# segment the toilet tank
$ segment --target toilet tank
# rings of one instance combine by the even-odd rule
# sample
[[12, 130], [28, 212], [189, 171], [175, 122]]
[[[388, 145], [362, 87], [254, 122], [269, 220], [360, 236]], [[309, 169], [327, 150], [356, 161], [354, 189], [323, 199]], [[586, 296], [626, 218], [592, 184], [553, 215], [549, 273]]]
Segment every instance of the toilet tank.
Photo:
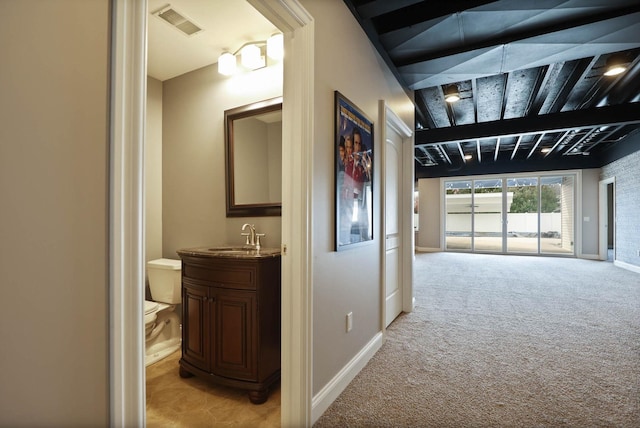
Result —
[[147, 270], [151, 297], [154, 301], [172, 304], [177, 304], [181, 303], [181, 260], [167, 259], [163, 258], [147, 262]]

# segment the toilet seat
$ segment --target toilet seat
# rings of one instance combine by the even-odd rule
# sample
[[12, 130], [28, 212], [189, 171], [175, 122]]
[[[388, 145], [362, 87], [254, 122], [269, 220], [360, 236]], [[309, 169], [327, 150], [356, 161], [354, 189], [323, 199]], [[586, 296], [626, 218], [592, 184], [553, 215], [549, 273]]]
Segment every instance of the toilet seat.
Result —
[[159, 305], [157, 302], [153, 301], [149, 301], [145, 300], [144, 306], [145, 314], [146, 315], [152, 312], [155, 312], [157, 309]]
[[145, 326], [148, 326], [156, 321], [157, 317], [156, 313], [157, 313], [159, 305], [157, 302], [151, 301], [145, 301], [144, 306], [144, 320]]

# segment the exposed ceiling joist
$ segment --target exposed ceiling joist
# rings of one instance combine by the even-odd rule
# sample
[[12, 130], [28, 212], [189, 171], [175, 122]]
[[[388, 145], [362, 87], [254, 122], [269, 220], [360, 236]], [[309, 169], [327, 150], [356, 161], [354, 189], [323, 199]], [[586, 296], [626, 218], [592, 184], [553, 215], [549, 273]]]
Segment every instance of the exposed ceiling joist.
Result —
[[416, 131], [415, 140], [415, 145], [429, 145], [443, 143], [461, 142], [484, 138], [506, 137], [542, 133], [559, 132], [572, 129], [640, 123], [640, 106], [633, 104], [602, 107], [586, 110], [562, 112], [531, 117], [518, 118], [451, 127]]
[[[600, 167], [640, 148], [640, 94], [640, 2], [636, 0], [448, 0], [444, 2], [405, 0], [344, 0], [386, 63], [415, 103], [416, 178], [522, 171]], [[610, 62], [625, 63], [627, 70], [617, 77], [604, 74]], [[453, 84], [457, 87], [461, 99], [452, 104], [444, 100], [444, 91]]]

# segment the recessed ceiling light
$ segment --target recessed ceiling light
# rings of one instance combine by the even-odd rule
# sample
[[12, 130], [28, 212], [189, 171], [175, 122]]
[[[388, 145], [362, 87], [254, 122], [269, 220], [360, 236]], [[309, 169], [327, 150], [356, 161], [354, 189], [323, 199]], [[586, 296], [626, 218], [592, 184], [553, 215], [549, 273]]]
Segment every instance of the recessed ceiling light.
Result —
[[541, 153], [547, 153], [551, 151], [551, 149], [547, 147], [541, 149]]
[[469, 160], [473, 158], [473, 156], [472, 155], [468, 154], [463, 157], [467, 160]]
[[613, 76], [618, 75], [626, 71], [627, 62], [625, 58], [619, 55], [612, 55], [607, 58], [605, 65], [606, 69], [604, 73], [605, 76]]
[[446, 87], [444, 93], [444, 97], [446, 102], [452, 103], [457, 101], [460, 100], [460, 96], [459, 91], [457, 85], [453, 84]]

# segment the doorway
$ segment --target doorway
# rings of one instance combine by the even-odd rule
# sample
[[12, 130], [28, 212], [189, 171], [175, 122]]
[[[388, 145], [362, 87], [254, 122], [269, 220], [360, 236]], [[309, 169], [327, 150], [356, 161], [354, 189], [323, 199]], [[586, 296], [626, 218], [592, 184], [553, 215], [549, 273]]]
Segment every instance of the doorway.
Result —
[[382, 331], [402, 312], [411, 312], [413, 308], [413, 259], [414, 237], [413, 228], [414, 184], [413, 169], [404, 166], [412, 164], [413, 150], [411, 142], [412, 130], [381, 100], [379, 104], [379, 110], [383, 126], [382, 139], [384, 145], [383, 156], [383, 173], [384, 177], [382, 226], [383, 230], [382, 250], [384, 255], [383, 263], [382, 310]]
[[[142, 323], [144, 265], [143, 178], [144, 109], [146, 72], [145, 62], [147, 1], [131, 2], [114, 1], [112, 15], [111, 138], [110, 193], [110, 314], [111, 330], [109, 351], [110, 421], [115, 426], [144, 426], [144, 333]], [[282, 410], [281, 421], [283, 426], [297, 426], [310, 425], [311, 417], [311, 265], [311, 231], [306, 219], [310, 218], [309, 208], [303, 202], [311, 187], [311, 156], [307, 147], [293, 142], [313, 140], [311, 121], [313, 114], [312, 59], [314, 55], [313, 33], [313, 19], [296, 0], [283, 0], [266, 6], [262, 0], [248, 0], [285, 34], [285, 50], [290, 51], [284, 65], [288, 78], [283, 91], [289, 98], [283, 113], [283, 152], [287, 154], [287, 182], [283, 183], [283, 220], [282, 238], [289, 250], [289, 257], [283, 262], [282, 285]]]
[[611, 177], [599, 182], [599, 256], [600, 260], [605, 260], [611, 262], [615, 262], [615, 177]]

